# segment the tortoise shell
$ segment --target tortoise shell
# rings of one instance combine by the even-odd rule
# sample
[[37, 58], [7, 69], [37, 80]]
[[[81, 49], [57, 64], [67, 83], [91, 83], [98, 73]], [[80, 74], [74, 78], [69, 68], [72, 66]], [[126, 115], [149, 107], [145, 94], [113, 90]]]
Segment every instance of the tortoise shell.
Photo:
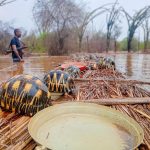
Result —
[[73, 93], [75, 89], [74, 81], [73, 80], [69, 74], [67, 72], [59, 70], [53, 70], [49, 72], [44, 76], [44, 80], [43, 81], [48, 88], [49, 92], [63, 93], [62, 94], [62, 95], [66, 93], [70, 94], [74, 94]]
[[1, 90], [0, 103], [0, 108], [1, 106], [2, 110], [5, 110], [18, 113], [20, 114], [24, 114], [29, 116], [33, 116], [34, 114], [50, 105], [50, 94], [47, 88], [42, 82], [39, 78], [29, 75], [18, 75], [13, 77], [4, 83]]
[[80, 77], [80, 73], [81, 73], [79, 68], [75, 66], [71, 65], [73, 66], [70, 66], [63, 71], [68, 72], [69, 75], [73, 78], [75, 78]]
[[106, 67], [109, 68], [115, 69], [115, 63], [112, 59], [108, 57], [109, 58], [106, 58], [104, 59]]
[[100, 57], [100, 58], [97, 63], [98, 68], [101, 69], [115, 69], [115, 62], [110, 58], [106, 58]]

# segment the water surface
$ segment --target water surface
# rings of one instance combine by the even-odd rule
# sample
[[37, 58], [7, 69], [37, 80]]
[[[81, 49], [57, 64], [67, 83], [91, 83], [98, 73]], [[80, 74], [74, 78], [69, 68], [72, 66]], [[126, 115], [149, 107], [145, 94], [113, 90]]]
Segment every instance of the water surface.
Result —
[[[25, 62], [23, 63], [13, 63], [10, 57], [6, 56], [7, 57], [0, 57], [0, 82], [4, 81], [13, 76], [17, 74], [23, 74], [21, 73], [34, 75], [40, 78], [42, 78], [45, 72], [50, 71], [48, 70], [54, 69], [57, 65], [62, 63], [68, 59], [70, 58], [62, 56], [50, 57], [31, 57], [25, 58]], [[124, 73], [129, 77], [127, 78], [145, 81], [150, 81], [150, 55], [148, 54], [117, 54], [112, 56], [114, 59], [116, 63], [116, 66], [118, 70]]]

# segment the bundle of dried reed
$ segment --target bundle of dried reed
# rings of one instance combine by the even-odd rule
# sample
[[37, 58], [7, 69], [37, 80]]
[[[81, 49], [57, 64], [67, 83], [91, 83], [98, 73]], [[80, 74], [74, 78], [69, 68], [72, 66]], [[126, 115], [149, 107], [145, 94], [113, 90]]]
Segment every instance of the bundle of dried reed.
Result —
[[28, 132], [28, 125], [30, 118], [30, 117], [23, 116], [19, 116], [19, 115], [13, 113], [3, 112], [0, 110], [0, 143], [0, 150], [11, 149], [20, 150], [27, 146], [30, 142], [32, 139]]

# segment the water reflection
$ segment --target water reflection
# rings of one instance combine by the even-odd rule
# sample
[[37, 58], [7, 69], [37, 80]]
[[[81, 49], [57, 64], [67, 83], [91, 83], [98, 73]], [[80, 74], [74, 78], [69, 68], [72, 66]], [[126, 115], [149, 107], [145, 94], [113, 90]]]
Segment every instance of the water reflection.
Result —
[[129, 54], [128, 53], [127, 57], [126, 61], [127, 60], [126, 64], [126, 68], [127, 70], [126, 71], [128, 72], [126, 72], [128, 76], [132, 76], [133, 75], [132, 68], [132, 56], [133, 55]]
[[10, 70], [10, 74], [12, 71], [12, 76], [19, 75], [19, 74], [23, 74], [23, 69], [24, 71], [23, 67], [23, 63], [16, 63], [15, 66], [16, 64], [15, 70], [14, 68], [11, 72]]
[[144, 55], [143, 60], [142, 66], [142, 70], [143, 76], [147, 77], [146, 78], [150, 77], [150, 60], [149, 55]]
[[150, 81], [150, 55], [148, 54], [117, 54], [115, 57], [115, 59], [117, 70], [121, 71], [121, 72], [126, 74], [128, 77], [128, 78], [137, 80]]
[[6, 59], [2, 57], [0, 57], [0, 83], [7, 80], [8, 79], [13, 76], [20, 74], [31, 74], [31, 75], [39, 77], [41, 79], [43, 78], [44, 74], [50, 70], [55, 69], [57, 65], [62, 63], [68, 59], [68, 57], [62, 56], [64, 57], [58, 56], [60, 57], [33, 57], [25, 58], [25, 62], [21, 63], [12, 63], [11, 59], [9, 58]]

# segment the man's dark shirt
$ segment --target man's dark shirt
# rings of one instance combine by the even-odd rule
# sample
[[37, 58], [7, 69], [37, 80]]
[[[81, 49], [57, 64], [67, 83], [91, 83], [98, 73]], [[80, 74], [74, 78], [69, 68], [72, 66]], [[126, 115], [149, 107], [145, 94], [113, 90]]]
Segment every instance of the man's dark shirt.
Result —
[[[10, 46], [12, 50], [12, 45], [16, 45], [16, 47], [20, 57], [22, 58], [22, 53], [21, 55], [22, 52], [23, 51], [18, 49], [21, 47], [21, 44], [18, 38], [16, 37], [15, 37], [11, 40], [10, 45]], [[12, 56], [13, 60], [18, 59], [19, 60], [18, 56], [17, 56], [13, 50], [12, 51]]]

